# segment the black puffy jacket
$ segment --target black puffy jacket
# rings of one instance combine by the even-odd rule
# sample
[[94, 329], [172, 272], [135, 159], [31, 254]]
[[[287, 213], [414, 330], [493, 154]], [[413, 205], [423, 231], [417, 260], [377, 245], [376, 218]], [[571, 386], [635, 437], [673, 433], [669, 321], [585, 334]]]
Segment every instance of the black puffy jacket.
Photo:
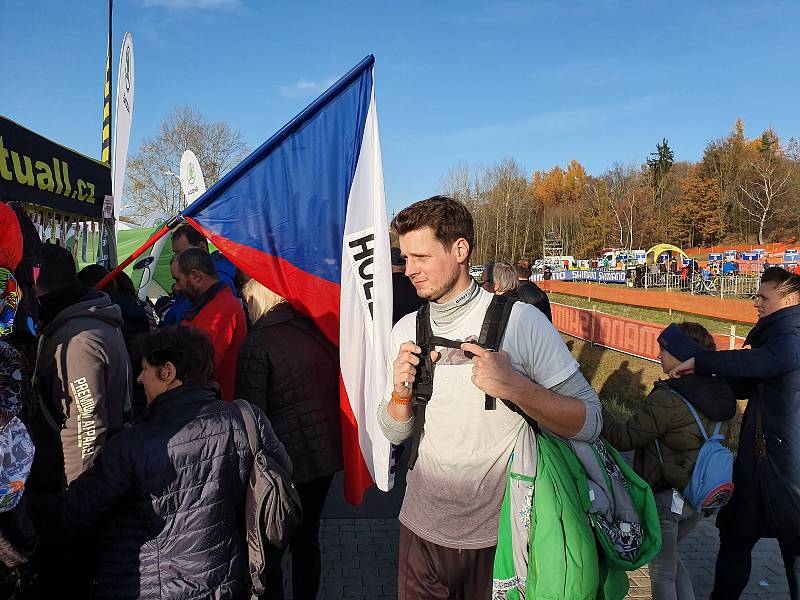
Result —
[[343, 466], [339, 401], [339, 375], [338, 352], [309, 319], [299, 314], [287, 303], [280, 303], [257, 321], [239, 351], [236, 396], [262, 408], [267, 415], [279, 438], [285, 445], [294, 467], [293, 480], [300, 485], [341, 470]]
[[551, 309], [548, 296], [541, 288], [533, 282], [526, 280], [520, 280], [517, 290], [517, 298], [524, 302], [535, 306], [546, 316], [548, 320], [552, 322], [552, 318]]
[[[242, 417], [236, 405], [220, 400], [214, 385], [206, 386], [183, 386], [160, 395], [146, 410], [143, 420], [110, 440], [93, 466], [56, 497], [40, 498], [34, 519], [42, 536], [59, 535], [65, 540], [80, 539], [82, 532], [99, 532], [98, 560], [91, 594], [93, 598], [204, 599], [249, 598], [250, 584], [244, 520], [244, 503], [252, 458]], [[264, 449], [291, 470], [289, 459], [261, 410], [255, 409]]]
[[730, 503], [723, 508], [717, 518], [717, 527], [749, 537], [776, 537], [800, 554], [800, 306], [790, 306], [761, 318], [748, 335], [745, 344], [751, 349], [700, 353], [695, 358], [695, 370], [700, 373], [713, 373], [727, 378], [737, 397], [749, 399], [744, 415], [733, 476], [734, 492]]

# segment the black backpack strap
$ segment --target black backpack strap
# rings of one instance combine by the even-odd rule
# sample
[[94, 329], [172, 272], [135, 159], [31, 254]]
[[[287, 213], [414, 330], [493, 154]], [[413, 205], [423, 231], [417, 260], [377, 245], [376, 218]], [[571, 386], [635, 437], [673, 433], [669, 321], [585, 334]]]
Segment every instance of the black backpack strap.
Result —
[[412, 435], [408, 466], [410, 470], [414, 467], [418, 454], [419, 446], [424, 428], [426, 407], [432, 395], [433, 387], [433, 378], [435, 366], [430, 356], [433, 335], [430, 319], [430, 313], [429, 302], [424, 302], [417, 311], [416, 328], [416, 344], [421, 348], [420, 363], [417, 368], [412, 390], [414, 421], [414, 427]]
[[430, 315], [429, 303], [425, 302], [417, 311], [416, 328], [416, 344], [421, 348], [420, 363], [417, 368], [412, 390], [412, 395], [416, 404], [426, 405], [432, 396], [433, 386], [433, 375], [435, 366], [429, 354], [433, 349], [431, 341], [433, 337]]
[[255, 415], [249, 403], [242, 399], [237, 399], [233, 401], [239, 410], [241, 414], [245, 427], [250, 447], [254, 458], [259, 453], [261, 444], [256, 425]]
[[[499, 350], [501, 340], [508, 324], [508, 322], [515, 299], [507, 296], [495, 295], [492, 299], [486, 313], [482, 326], [478, 342], [483, 347], [490, 350], [495, 351]], [[496, 399], [486, 394], [485, 410], [494, 410], [496, 407]]]

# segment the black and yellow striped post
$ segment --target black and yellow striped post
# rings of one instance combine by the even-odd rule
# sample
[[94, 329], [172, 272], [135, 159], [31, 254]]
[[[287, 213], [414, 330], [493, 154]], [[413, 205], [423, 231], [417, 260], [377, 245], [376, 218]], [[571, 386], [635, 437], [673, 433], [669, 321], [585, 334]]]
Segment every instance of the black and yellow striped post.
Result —
[[111, 39], [109, 38], [107, 52], [106, 73], [104, 94], [103, 115], [102, 144], [101, 161], [107, 164], [111, 164], [111, 84]]

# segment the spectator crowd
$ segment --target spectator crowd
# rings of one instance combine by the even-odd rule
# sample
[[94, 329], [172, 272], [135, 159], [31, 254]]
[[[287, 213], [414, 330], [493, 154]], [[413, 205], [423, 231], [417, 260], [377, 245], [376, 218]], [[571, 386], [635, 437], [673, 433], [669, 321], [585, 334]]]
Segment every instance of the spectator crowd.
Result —
[[[603, 404], [553, 325], [547, 294], [532, 282], [529, 261], [486, 263], [480, 284], [468, 274], [474, 239], [472, 215], [462, 203], [438, 195], [404, 208], [391, 222], [400, 243], [391, 252], [394, 309], [386, 386], [375, 417], [379, 432], [410, 455], [407, 484], [400, 516], [398, 595], [400, 599], [622, 598], [627, 590], [626, 570], [649, 563], [654, 599], [694, 599], [692, 584], [677, 545], [703, 518], [716, 518], [720, 541], [712, 599], [738, 599], [749, 581], [752, 549], [761, 537], [779, 540], [792, 600], [800, 599], [800, 275], [775, 267], [765, 269], [755, 303], [759, 317], [742, 350], [717, 351], [710, 333], [696, 322], [672, 323], [658, 336], [664, 377], [626, 420]], [[287, 552], [292, 565], [291, 594], [297, 600], [318, 598], [324, 565], [319, 541], [321, 516], [335, 474], [343, 468], [338, 348], [296, 306], [238, 269], [187, 223], [172, 232], [172, 294], [152, 304], [123, 272], [97, 290], [109, 271], [97, 263], [79, 269], [69, 249], [41, 241], [21, 206], [0, 202], [0, 598], [251, 598], [256, 577], [267, 591], [258, 597], [281, 600], [285, 594], [282, 566]], [[253, 536], [245, 518], [253, 492], [253, 472], [286, 473], [302, 507], [302, 519], [287, 544], [260, 548], [264, 569], [253, 572]], [[733, 433], [738, 399], [748, 399], [738, 440]], [[256, 432], [250, 431], [237, 399], [253, 407]], [[618, 452], [634, 452], [630, 467]]]

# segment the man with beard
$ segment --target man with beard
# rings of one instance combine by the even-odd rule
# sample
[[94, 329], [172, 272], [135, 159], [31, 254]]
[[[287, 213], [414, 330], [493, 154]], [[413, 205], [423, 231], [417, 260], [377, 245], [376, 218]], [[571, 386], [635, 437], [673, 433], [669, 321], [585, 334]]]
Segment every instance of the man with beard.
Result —
[[[213, 259], [217, 273], [218, 279], [224, 283], [237, 295], [236, 276], [236, 267], [218, 250], [210, 252], [207, 239], [186, 222], [176, 228], [171, 237], [171, 245], [174, 256], [190, 248], [198, 248], [209, 254]], [[182, 320], [186, 312], [190, 310], [192, 302], [190, 298], [173, 289], [173, 300], [172, 304], [162, 318], [161, 326], [167, 326], [179, 324]]]
[[412, 404], [412, 390], [422, 350], [415, 342], [417, 314], [408, 314], [393, 327], [390, 343], [394, 360], [377, 416], [382, 430], [391, 443], [398, 444], [414, 435], [419, 441], [416, 460], [407, 477], [407, 489], [399, 518], [401, 523], [398, 586], [399, 597], [408, 600], [439, 598], [489, 598], [492, 586], [492, 570], [507, 465], [524, 417], [498, 400], [494, 410], [486, 410], [486, 395], [508, 401], [546, 429], [562, 437], [588, 441], [596, 439], [602, 428], [600, 403], [560, 336], [540, 310], [523, 302], [514, 303], [498, 353], [469, 342], [477, 339], [494, 294], [481, 289], [469, 275], [468, 266], [474, 238], [472, 217], [463, 203], [439, 196], [418, 202], [400, 212], [393, 221], [402, 254], [406, 257], [406, 272], [421, 298], [428, 300], [432, 335], [462, 343], [459, 348], [438, 347], [430, 355], [436, 364], [432, 393], [422, 418], [423, 428], [415, 432], [415, 422], [423, 413]]
[[192, 306], [184, 315], [181, 323], [202, 330], [209, 336], [214, 347], [215, 357], [214, 379], [220, 386], [223, 399], [234, 400], [236, 369], [239, 349], [247, 334], [247, 326], [242, 304], [233, 294], [230, 288], [219, 279], [213, 257], [200, 248], [191, 247], [173, 257], [170, 267], [173, 278], [175, 291], [184, 294], [192, 300]]

